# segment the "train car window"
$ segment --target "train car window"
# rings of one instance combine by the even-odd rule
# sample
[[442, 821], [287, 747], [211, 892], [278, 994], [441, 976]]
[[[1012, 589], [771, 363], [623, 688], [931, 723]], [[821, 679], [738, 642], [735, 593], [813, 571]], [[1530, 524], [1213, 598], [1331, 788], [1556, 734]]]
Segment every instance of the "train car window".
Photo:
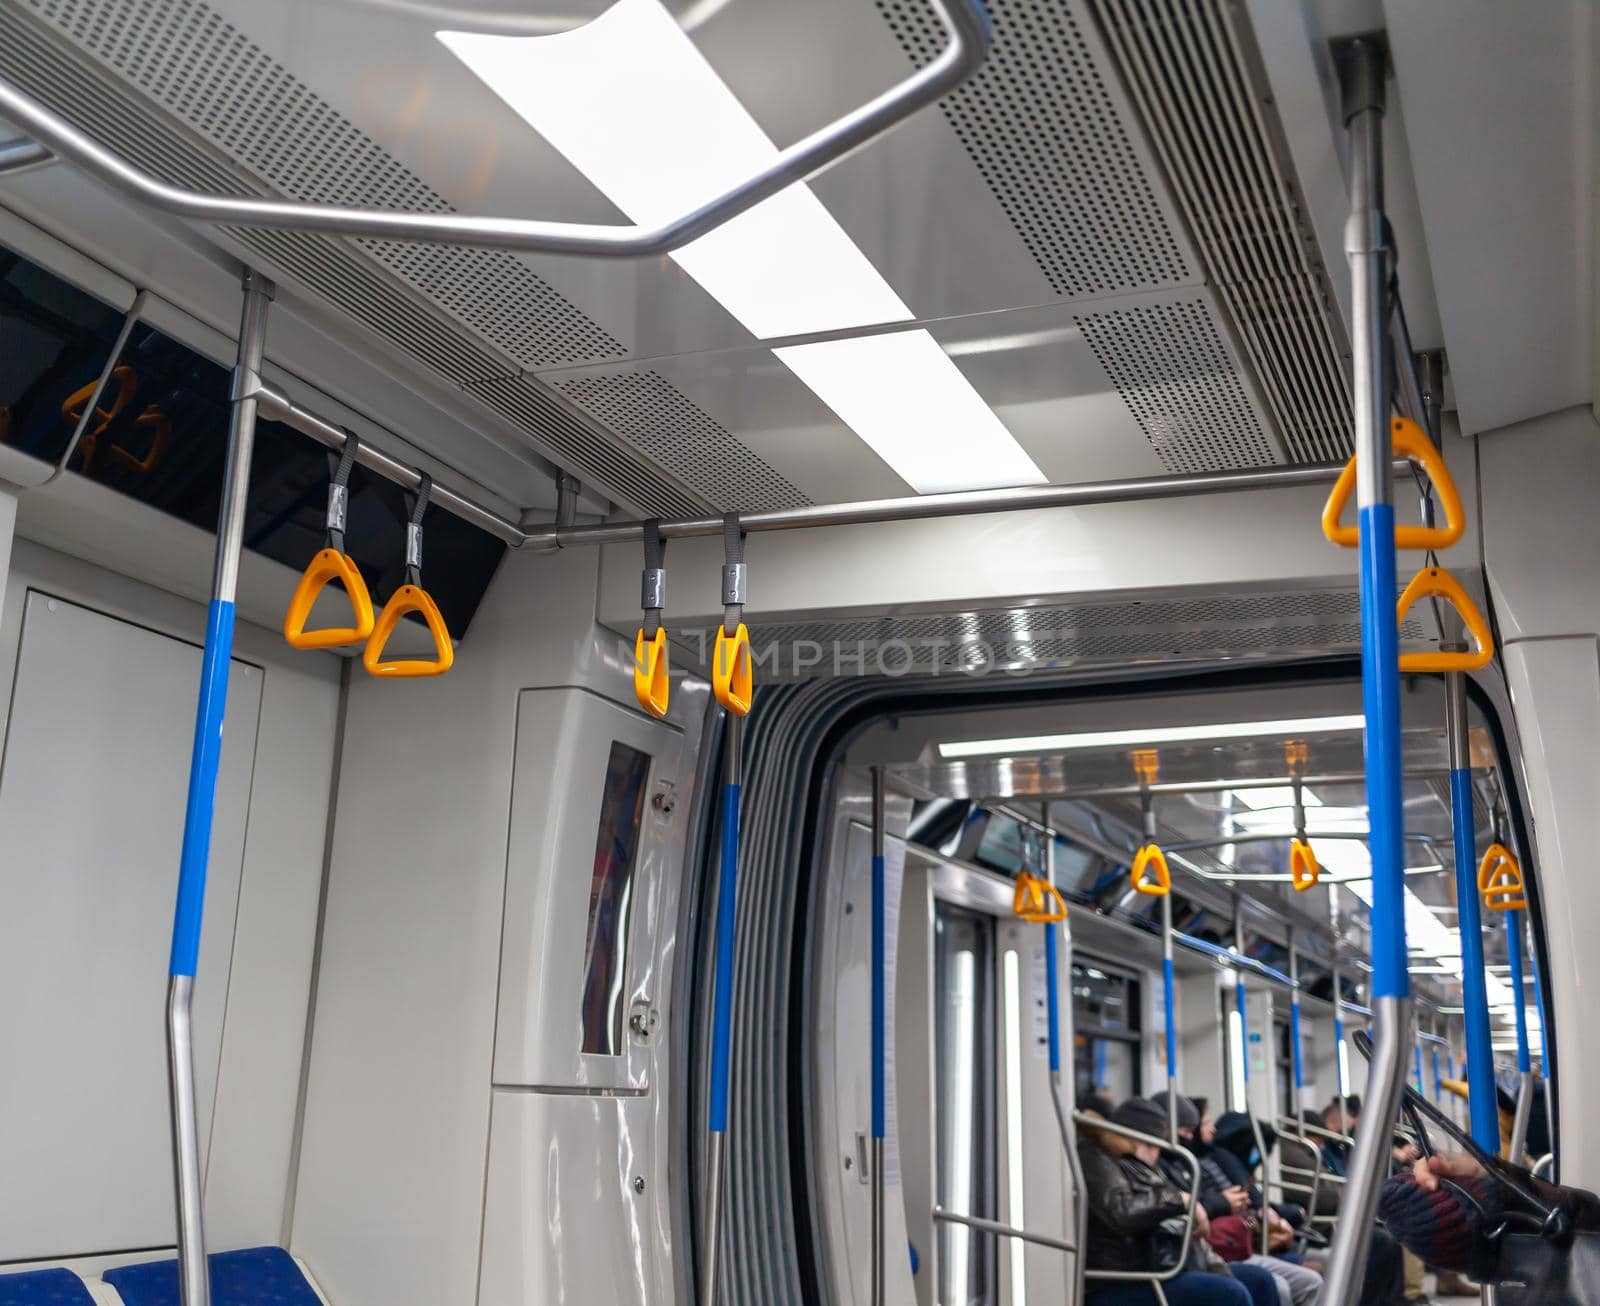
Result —
[[[982, 1215], [996, 1211], [997, 1150], [995, 1093], [997, 1078], [993, 919], [941, 903], [935, 915], [935, 1039], [937, 1072], [935, 1102], [937, 1152], [936, 1181], [939, 1205], [956, 1213]], [[958, 1224], [941, 1223], [936, 1298], [941, 1303], [964, 1303], [996, 1300], [997, 1264], [991, 1241]]]
[[613, 741], [603, 790], [591, 882], [586, 938], [582, 1006], [582, 1053], [618, 1056], [624, 1051], [623, 1015], [627, 946], [635, 869], [650, 762], [648, 754]]
[[985, 827], [974, 860], [979, 864], [1009, 875], [1015, 875], [1022, 866], [1022, 828], [1016, 820], [992, 813]]
[[[138, 324], [132, 333], [105, 393], [68, 463], [69, 470], [209, 532], [216, 527], [225, 465], [229, 371], [150, 326]], [[0, 442], [54, 463], [65, 451], [121, 324], [122, 314], [13, 253], [0, 248]], [[328, 451], [278, 422], [257, 422], [244, 546], [300, 572], [323, 545], [323, 518], [330, 467]], [[505, 549], [503, 542], [437, 508], [426, 516], [427, 584], [455, 638], [464, 634]], [[377, 603], [382, 604], [403, 581], [406, 497], [399, 486], [356, 467], [351, 480], [346, 548], [359, 565]]]
[[1140, 1042], [1142, 1027], [1142, 989], [1138, 978], [1098, 960], [1084, 956], [1074, 961], [1072, 972], [1075, 1089], [1079, 1102], [1094, 1094], [1102, 1094], [1116, 1102], [1141, 1092]]

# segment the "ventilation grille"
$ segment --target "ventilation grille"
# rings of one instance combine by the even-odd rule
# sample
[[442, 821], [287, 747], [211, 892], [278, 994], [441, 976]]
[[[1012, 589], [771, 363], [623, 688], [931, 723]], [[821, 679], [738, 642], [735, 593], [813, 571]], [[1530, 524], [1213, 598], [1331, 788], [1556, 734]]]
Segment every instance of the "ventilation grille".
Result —
[[[1361, 643], [1359, 594], [1351, 590], [1314, 590], [1160, 600], [1127, 600], [1094, 604], [797, 623], [751, 622], [758, 677], [762, 680], [1028, 671], [1082, 666], [1195, 660], [1280, 659], [1357, 652]], [[713, 630], [673, 630], [673, 637], [689, 662], [705, 666]], [[1437, 648], [1437, 640], [1416, 613], [1402, 623], [1401, 638], [1410, 647]]]
[[[117, 152], [178, 185], [227, 193], [279, 191], [298, 198], [439, 211], [449, 208], [440, 197], [200, 0], [22, 0], [38, 17], [0, 3], [0, 68], [23, 87]], [[617, 357], [624, 348], [510, 254], [376, 241], [348, 242], [295, 232], [234, 230], [238, 242], [293, 272], [302, 283], [453, 384], [472, 392], [534, 437], [564, 469], [642, 511], [662, 516], [693, 515], [712, 503], [688, 477], [683, 484], [580, 419], [547, 390], [529, 381], [479, 383], [519, 367]], [[205, 147], [174, 128], [169, 112], [214, 148]], [[104, 73], [108, 68], [144, 94], [130, 94]], [[249, 164], [249, 173], [224, 163], [220, 150]]]
[[[989, 58], [973, 78], [942, 101], [942, 109], [1056, 294], [1079, 297], [1180, 284], [1194, 279], [1175, 232], [1169, 224], [1067, 0], [989, 0], [995, 38]], [[948, 39], [928, 0], [877, 0], [877, 7], [908, 54], [920, 66], [935, 56]]]
[[1352, 411], [1337, 315], [1313, 238], [1300, 219], [1306, 209], [1269, 135], [1262, 97], [1252, 87], [1238, 7], [1215, 0], [1090, 0], [1206, 263], [1207, 276], [1217, 286], [1294, 461], [1343, 461], [1351, 452]]
[[764, 462], [754, 458], [742, 443], [659, 374], [652, 370], [614, 372], [552, 381], [553, 385], [598, 419], [625, 435], [669, 471], [701, 485], [724, 511], [746, 512], [808, 505], [812, 501]]
[[1173, 473], [1198, 472], [1271, 464], [1279, 460], [1204, 301], [1198, 300], [1076, 317], [1084, 337], [1165, 466]]

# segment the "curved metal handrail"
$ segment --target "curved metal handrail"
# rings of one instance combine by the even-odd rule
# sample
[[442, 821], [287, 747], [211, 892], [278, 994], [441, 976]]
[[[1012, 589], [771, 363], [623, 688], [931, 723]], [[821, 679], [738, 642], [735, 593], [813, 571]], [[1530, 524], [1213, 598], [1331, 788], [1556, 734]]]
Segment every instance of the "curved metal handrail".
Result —
[[932, 0], [948, 35], [946, 46], [936, 58], [887, 91], [782, 150], [772, 163], [690, 212], [657, 226], [569, 223], [450, 213], [417, 213], [196, 192], [167, 184], [104, 146], [7, 79], [0, 78], [0, 113], [39, 145], [133, 199], [176, 216], [225, 226], [314, 231], [326, 234], [582, 256], [624, 257], [663, 254], [686, 244], [792, 184], [813, 176], [960, 85], [982, 65], [992, 42], [992, 28], [979, 0]]
[[1191, 1177], [1188, 1212], [1178, 1256], [1174, 1265], [1164, 1271], [1123, 1271], [1101, 1270], [1085, 1267], [1084, 1278], [1124, 1281], [1142, 1281], [1157, 1284], [1170, 1280], [1182, 1271], [1187, 1260], [1194, 1226], [1194, 1211], [1198, 1202], [1201, 1173], [1198, 1160], [1192, 1152], [1171, 1141], [1116, 1124], [1099, 1116], [1075, 1110], [1071, 1118], [1078, 1125], [1157, 1147], [1161, 1151], [1177, 1155], [1187, 1163]]

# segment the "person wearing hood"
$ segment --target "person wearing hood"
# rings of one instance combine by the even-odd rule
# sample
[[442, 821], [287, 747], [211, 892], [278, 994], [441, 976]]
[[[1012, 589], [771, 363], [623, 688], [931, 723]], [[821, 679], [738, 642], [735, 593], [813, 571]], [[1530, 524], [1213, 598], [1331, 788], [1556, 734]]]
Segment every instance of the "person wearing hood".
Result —
[[[1086, 1126], [1080, 1132], [1078, 1147], [1088, 1200], [1086, 1262], [1089, 1269], [1147, 1272], [1171, 1265], [1190, 1222], [1194, 1227], [1184, 1268], [1162, 1284], [1162, 1294], [1171, 1306], [1280, 1306], [1276, 1280], [1260, 1267], [1245, 1265], [1230, 1267], [1212, 1254], [1204, 1240], [1209, 1224], [1202, 1204], [1191, 1210], [1188, 1189], [1175, 1187], [1158, 1167], [1161, 1148]], [[1086, 1306], [1153, 1306], [1158, 1297], [1149, 1283], [1087, 1280]], [[1121, 1103], [1109, 1116], [1111, 1122], [1142, 1133], [1164, 1138], [1167, 1120], [1159, 1107], [1140, 1097]]]
[[[1262, 1268], [1273, 1276], [1282, 1306], [1316, 1306], [1321, 1297], [1322, 1279], [1317, 1272], [1277, 1256], [1261, 1254], [1243, 1219], [1252, 1206], [1248, 1187], [1237, 1183], [1209, 1152], [1215, 1151], [1204, 1137], [1206, 1121], [1197, 1103], [1181, 1096], [1177, 1099], [1176, 1123], [1179, 1140], [1195, 1153], [1201, 1169], [1200, 1200], [1217, 1233], [1228, 1231], [1227, 1243], [1245, 1254], [1243, 1259], [1232, 1262]], [[1163, 1153], [1160, 1163], [1164, 1173], [1175, 1185], [1186, 1188], [1191, 1180], [1186, 1162], [1171, 1153]], [[1169, 1107], [1165, 1092], [1150, 1100], [1165, 1121]], [[1211, 1241], [1215, 1247], [1223, 1240], [1214, 1237]]]

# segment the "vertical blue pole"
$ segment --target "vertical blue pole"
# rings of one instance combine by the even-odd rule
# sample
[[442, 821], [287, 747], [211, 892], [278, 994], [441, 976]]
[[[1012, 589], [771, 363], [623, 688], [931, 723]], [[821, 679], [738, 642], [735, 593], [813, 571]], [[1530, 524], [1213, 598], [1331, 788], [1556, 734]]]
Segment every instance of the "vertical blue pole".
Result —
[[1425, 1091], [1422, 1055], [1420, 1043], [1416, 1043], [1414, 1047], [1414, 1074], [1417, 1090], [1419, 1094]]
[[884, 1139], [886, 1107], [885, 1040], [886, 1003], [884, 902], [885, 894], [885, 858], [881, 852], [872, 856], [871, 878], [872, 911], [871, 948], [871, 1036], [872, 1058], [871, 1093], [871, 1128], [873, 1139]]
[[871, 1018], [871, 1221], [871, 1306], [884, 1306], [886, 1299], [885, 1175], [886, 1095], [887, 1062], [886, 1043], [886, 785], [884, 768], [877, 766], [872, 769], [871, 814]]
[[1531, 1065], [1524, 986], [1525, 982], [1522, 940], [1522, 911], [1511, 910], [1505, 913], [1510, 980], [1513, 991], [1517, 1050], [1517, 1067], [1520, 1074], [1531, 1072]]
[[1439, 1049], [1435, 1046], [1431, 1050], [1432, 1074], [1433, 1086], [1432, 1095], [1435, 1103], [1439, 1102], [1441, 1097], [1441, 1079]]
[[[1248, 1090], [1249, 1078], [1249, 1033], [1247, 1017], [1247, 996], [1241, 970], [1240, 977], [1236, 982], [1235, 988], [1237, 1009], [1240, 1019], [1241, 1060], [1244, 1082]], [[1243, 1110], [1249, 1111], [1248, 1095]]]
[[[1459, 750], [1452, 748], [1451, 785], [1459, 932], [1462, 946], [1465, 1055], [1470, 1133], [1475, 1143], [1491, 1154], [1498, 1153], [1500, 1144], [1479, 893], [1477, 883], [1475, 820], [1470, 766], [1463, 738]], [[1459, 683], [1459, 674], [1452, 674], [1446, 702], [1453, 706], [1451, 730], [1452, 746], [1465, 731], [1464, 685]]]
[[1169, 1080], [1176, 1080], [1176, 1066], [1177, 1046], [1175, 1008], [1175, 980], [1174, 963], [1172, 957], [1165, 957], [1163, 961], [1164, 1016], [1165, 1049]]
[[1059, 1073], [1061, 1066], [1059, 1020], [1058, 963], [1057, 925], [1048, 923], [1044, 927], [1047, 1000], [1047, 1028], [1049, 1068], [1052, 1074]]

